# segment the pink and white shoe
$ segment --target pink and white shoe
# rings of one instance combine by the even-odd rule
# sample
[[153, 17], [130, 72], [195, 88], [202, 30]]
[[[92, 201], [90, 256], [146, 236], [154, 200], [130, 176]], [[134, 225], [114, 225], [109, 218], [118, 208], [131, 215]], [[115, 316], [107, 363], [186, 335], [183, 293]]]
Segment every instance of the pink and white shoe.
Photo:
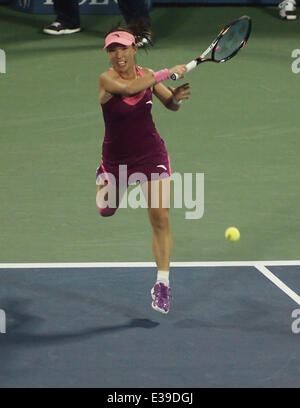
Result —
[[171, 291], [169, 286], [161, 282], [157, 282], [151, 290], [152, 300], [153, 298], [152, 307], [153, 309], [160, 312], [166, 315], [169, 311], [170, 305], [170, 293]]

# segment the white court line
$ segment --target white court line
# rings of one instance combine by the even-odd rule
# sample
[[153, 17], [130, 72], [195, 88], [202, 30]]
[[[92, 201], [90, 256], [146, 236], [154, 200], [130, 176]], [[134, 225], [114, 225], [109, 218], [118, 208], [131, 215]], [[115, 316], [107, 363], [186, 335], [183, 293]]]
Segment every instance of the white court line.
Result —
[[[300, 260], [283, 260], [281, 261], [235, 261], [213, 262], [171, 262], [171, 267], [240, 267], [244, 266], [249, 267], [254, 267], [284, 292], [300, 306], [300, 297], [277, 277], [269, 271], [266, 266], [300, 266]], [[47, 269], [52, 268], [56, 269], [61, 268], [130, 268], [156, 267], [155, 262], [89, 262], [69, 263], [65, 263], [0, 263], [0, 269]]]
[[278, 278], [268, 269], [263, 265], [259, 264], [254, 265], [258, 270], [259, 271], [272, 282], [280, 289], [284, 292], [293, 300], [299, 305], [300, 305], [300, 296], [298, 295], [284, 283]]
[[[77, 263], [61, 262], [59, 263], [0, 263], [0, 269], [23, 269], [66, 268], [122, 268], [122, 267], [126, 268], [133, 267], [131, 268], [156, 267], [155, 262], [79, 262]], [[300, 260], [283, 260], [281, 261], [230, 261], [208, 262], [171, 262], [171, 267], [234, 267], [247, 266], [252, 267], [265, 266], [300, 266]]]

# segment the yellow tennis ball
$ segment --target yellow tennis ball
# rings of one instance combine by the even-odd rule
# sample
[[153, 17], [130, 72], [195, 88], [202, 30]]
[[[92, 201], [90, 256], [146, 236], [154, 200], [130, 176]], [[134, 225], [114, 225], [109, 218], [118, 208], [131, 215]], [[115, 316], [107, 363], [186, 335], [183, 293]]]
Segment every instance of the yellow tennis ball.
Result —
[[225, 234], [225, 238], [230, 241], [234, 242], [239, 240], [240, 238], [240, 234], [239, 230], [235, 227], [230, 227], [226, 229]]

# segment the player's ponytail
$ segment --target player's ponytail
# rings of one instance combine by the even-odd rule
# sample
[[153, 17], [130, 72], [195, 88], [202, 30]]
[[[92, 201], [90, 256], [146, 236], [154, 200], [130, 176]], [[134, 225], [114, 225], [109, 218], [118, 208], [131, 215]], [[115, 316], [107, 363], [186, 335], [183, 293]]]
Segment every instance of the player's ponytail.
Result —
[[146, 47], [153, 46], [152, 39], [152, 33], [148, 20], [146, 19], [141, 18], [128, 23], [127, 28], [131, 33], [133, 33], [136, 39], [136, 42], [139, 47], [144, 47], [146, 50]]

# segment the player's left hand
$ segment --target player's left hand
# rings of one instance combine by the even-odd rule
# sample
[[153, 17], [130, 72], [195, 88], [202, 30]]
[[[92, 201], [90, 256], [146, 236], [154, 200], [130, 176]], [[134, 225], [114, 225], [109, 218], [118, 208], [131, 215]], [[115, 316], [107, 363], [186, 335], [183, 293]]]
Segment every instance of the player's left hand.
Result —
[[185, 99], [189, 99], [191, 92], [189, 91], [190, 87], [190, 85], [189, 83], [185, 83], [185, 84], [178, 86], [180, 87], [174, 88], [169, 86], [168, 88], [171, 92], [173, 96], [173, 98], [177, 100], [178, 102]]

